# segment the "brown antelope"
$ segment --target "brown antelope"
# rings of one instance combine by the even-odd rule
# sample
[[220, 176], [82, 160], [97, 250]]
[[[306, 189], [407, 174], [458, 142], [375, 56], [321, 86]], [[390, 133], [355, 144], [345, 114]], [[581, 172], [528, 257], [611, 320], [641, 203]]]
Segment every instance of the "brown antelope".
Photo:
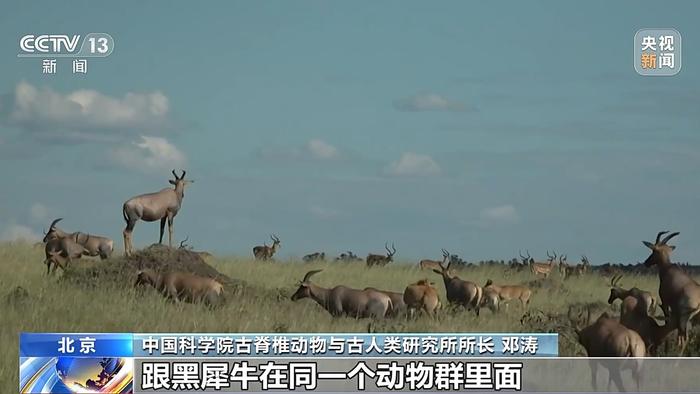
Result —
[[166, 220], [168, 225], [169, 241], [169, 245], [172, 249], [173, 229], [173, 224], [174, 218], [179, 211], [184, 197], [184, 192], [186, 185], [193, 183], [193, 180], [185, 180], [186, 171], [183, 170], [179, 178], [173, 169], [172, 173], [175, 179], [168, 182], [174, 186], [174, 188], [165, 188], [158, 192], [139, 195], [128, 200], [123, 205], [123, 216], [126, 223], [126, 227], [123, 232], [125, 248], [125, 254], [128, 256], [132, 254], [134, 250], [132, 240], [133, 230], [137, 221], [142, 220], [146, 222], [151, 222], [160, 220], [160, 229], [159, 244], [162, 244], [162, 240], [164, 232]]
[[376, 317], [381, 318], [386, 317], [388, 313], [392, 310], [392, 302], [390, 297], [383, 293], [373, 290], [359, 290], [340, 285], [332, 288], [324, 288], [315, 284], [310, 281], [311, 276], [323, 270], [318, 269], [307, 272], [296, 291], [291, 297], [292, 302], [305, 298], [311, 298], [330, 313], [334, 317], [345, 315], [356, 318]]
[[632, 295], [628, 295], [622, 299], [620, 318], [620, 323], [627, 327], [637, 332], [644, 340], [647, 351], [650, 355], [655, 355], [658, 347], [669, 334], [677, 328], [672, 320], [660, 326], [654, 317], [648, 315], [648, 310], [644, 301], [638, 297]]
[[[597, 372], [598, 364], [602, 365], [609, 371], [608, 392], [610, 391], [611, 382], [614, 382], [619, 391], [625, 391], [620, 373], [622, 369], [631, 368], [638, 392], [640, 390], [642, 374], [642, 357], [646, 356], [645, 342], [637, 332], [626, 327], [604, 312], [594, 323], [582, 329], [572, 320], [579, 342], [585, 349], [588, 357], [594, 358], [611, 357], [615, 358], [628, 357], [634, 358], [627, 363], [617, 360], [589, 360], [591, 371], [591, 382], [593, 389], [597, 392]], [[591, 311], [589, 307], [587, 322], [591, 321]], [[571, 320], [571, 309], [568, 316]]]
[[579, 275], [577, 270], [575, 266], [571, 266], [566, 262], [567, 256], [563, 255], [559, 257], [559, 270], [562, 277], [565, 280], [569, 278], [574, 275]]
[[443, 257], [443, 258], [442, 262], [438, 260], [436, 260], [424, 259], [419, 262], [419, 265], [420, 269], [431, 269], [431, 270], [439, 268], [441, 264], [445, 264], [449, 258], [450, 256], [448, 252], [444, 249], [442, 249]]
[[55, 225], [63, 218], [58, 218], [52, 222], [42, 241], [45, 245], [49, 240], [56, 238], [70, 238], [75, 242], [82, 245], [85, 249], [85, 256], [100, 256], [101, 259], [106, 259], [113, 253], [113, 241], [106, 237], [99, 236], [77, 232], [69, 233], [62, 230]]
[[440, 264], [440, 269], [433, 269], [434, 272], [442, 276], [446, 292], [448, 302], [463, 306], [469, 309], [473, 309], [478, 317], [481, 304], [481, 298], [483, 293], [483, 289], [473, 282], [462, 280], [451, 272], [451, 261], [445, 266]]
[[682, 355], [688, 342], [688, 336], [693, 318], [700, 313], [700, 285], [683, 271], [680, 267], [671, 262], [671, 254], [675, 247], [667, 244], [669, 240], [678, 235], [680, 232], [674, 232], [661, 239], [661, 236], [669, 232], [663, 231], [657, 234], [655, 243], [643, 241], [644, 245], [650, 249], [651, 253], [644, 263], [645, 267], [658, 266], [659, 282], [659, 294], [661, 301], [661, 308], [664, 314], [666, 322], [673, 320], [678, 328], [678, 344], [680, 348], [680, 355]]
[[647, 313], [647, 315], [653, 315], [656, 309], [656, 302], [654, 297], [650, 292], [642, 290], [636, 287], [625, 289], [621, 287], [620, 280], [622, 279], [622, 275], [616, 275], [611, 279], [610, 286], [611, 287], [608, 302], [608, 304], [612, 305], [614, 301], [618, 299], [623, 300], [629, 296], [635, 297], [642, 302]]
[[483, 289], [485, 294], [487, 289], [492, 289], [498, 297], [497, 302], [495, 306], [496, 310], [500, 310], [500, 304], [503, 303], [507, 306], [509, 301], [514, 300], [519, 300], [523, 311], [527, 309], [532, 293], [532, 292], [528, 287], [521, 285], [495, 285], [491, 279], [488, 279]]
[[414, 318], [416, 310], [422, 310], [429, 316], [434, 319], [436, 317], [436, 313], [440, 306], [440, 301], [437, 291], [433, 286], [435, 284], [425, 279], [423, 279], [406, 287], [402, 296], [403, 301], [408, 309], [408, 314], [410, 318]]
[[385, 243], [385, 248], [387, 252], [387, 255], [369, 254], [366, 258], [366, 263], [369, 268], [375, 265], [384, 266], [393, 261], [393, 257], [396, 252], [393, 242], [392, 245], [392, 249], [389, 249], [388, 244], [389, 243]]
[[398, 316], [406, 311], [406, 305], [403, 299], [403, 294], [401, 293], [390, 291], [382, 290], [372, 287], [367, 287], [363, 290], [368, 291], [377, 291], [389, 296], [392, 302], [392, 307], [388, 314], [388, 315], [393, 316]]
[[253, 252], [254, 256], [257, 260], [270, 260], [281, 245], [281, 241], [275, 234], [270, 235], [273, 242], [272, 246], [268, 246], [264, 243], [263, 246], [257, 246], [253, 248]]
[[556, 252], [553, 257], [549, 255], [549, 251], [547, 251], [547, 255], [549, 258], [548, 263], [540, 262], [535, 262], [534, 259], [530, 258], [530, 269], [532, 273], [536, 276], [541, 274], [546, 279], [550, 274], [555, 266]]
[[224, 289], [222, 284], [216, 280], [211, 278], [198, 276], [191, 273], [181, 272], [173, 272], [161, 273], [148, 269], [137, 272], [137, 280], [134, 285], [136, 287], [145, 284], [151, 285], [153, 287], [164, 296], [176, 302], [183, 302], [197, 303], [202, 302], [211, 307], [219, 306]]

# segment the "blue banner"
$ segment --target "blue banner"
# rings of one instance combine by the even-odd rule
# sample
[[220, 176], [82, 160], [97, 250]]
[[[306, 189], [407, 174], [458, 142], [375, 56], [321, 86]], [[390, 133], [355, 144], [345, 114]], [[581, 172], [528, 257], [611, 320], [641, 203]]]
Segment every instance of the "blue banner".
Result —
[[133, 357], [133, 335], [125, 333], [29, 333], [20, 333], [19, 357], [61, 357], [65, 356], [80, 357]]

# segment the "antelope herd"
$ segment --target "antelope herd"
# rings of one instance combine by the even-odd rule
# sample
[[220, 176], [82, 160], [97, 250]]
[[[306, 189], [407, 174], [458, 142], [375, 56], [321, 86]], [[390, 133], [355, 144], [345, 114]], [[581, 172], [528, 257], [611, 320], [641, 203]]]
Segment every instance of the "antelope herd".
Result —
[[[616, 319], [605, 313], [593, 321], [589, 315], [583, 327], [569, 315], [580, 342], [590, 357], [639, 357], [655, 353], [659, 345], [668, 334], [678, 329], [677, 340], [681, 356], [686, 349], [693, 320], [700, 312], [700, 285], [679, 266], [671, 262], [671, 254], [676, 247], [668, 244], [678, 233], [658, 232], [655, 243], [642, 241], [652, 251], [644, 263], [645, 267], [658, 266], [660, 307], [664, 316], [662, 325], [653, 317], [658, 303], [651, 292], [634, 287], [627, 289], [620, 286], [622, 275], [613, 275], [610, 284], [609, 305], [621, 299], [620, 318]], [[442, 305], [434, 284], [426, 278], [407, 285], [402, 293], [367, 287], [361, 290], [340, 285], [330, 288], [319, 286], [310, 279], [322, 270], [316, 269], [306, 273], [291, 298], [294, 302], [309, 297], [333, 316], [345, 315], [357, 318], [397, 316], [404, 312], [411, 318], [419, 310], [434, 319]], [[496, 284], [490, 279], [483, 286], [455, 275], [453, 264], [459, 258], [442, 248], [442, 260], [422, 259], [417, 265], [418, 269], [431, 271], [441, 277], [448, 303], [474, 311], [477, 317], [483, 306], [499, 313], [501, 305], [518, 300], [521, 310], [526, 311], [534, 291], [523, 284]], [[163, 240], [164, 230], [167, 222], [169, 247], [172, 247], [174, 218], [182, 207], [185, 186], [195, 181], [185, 179], [185, 170], [178, 176], [173, 169], [174, 179], [168, 180], [172, 186], [155, 193], [142, 194], [129, 199], [123, 204], [122, 213], [127, 226], [123, 231], [125, 256], [134, 254], [132, 234], [137, 220], [149, 222], [160, 220], [159, 245]], [[57, 227], [60, 218], [52, 222], [43, 240], [48, 275], [59, 267], [66, 269], [72, 260], [87, 256], [98, 256], [102, 259], [109, 258], [113, 251], [113, 241], [109, 238], [82, 232], [67, 232]], [[223, 286], [215, 280], [184, 273], [161, 274], [150, 271], [139, 271], [135, 285], [149, 284], [168, 297], [178, 301], [215, 303], [223, 293]], [[547, 252], [547, 261], [536, 261], [527, 250], [527, 256], [519, 252], [521, 262], [514, 260], [509, 267], [521, 271], [529, 270], [536, 278], [548, 279], [557, 267], [563, 280], [588, 274], [592, 270], [588, 258], [583, 254], [580, 264], [570, 265], [565, 255]], [[397, 250], [392, 242], [391, 249], [387, 241], [385, 245], [386, 254], [368, 254], [364, 260], [367, 267], [382, 267], [392, 262]], [[256, 260], [271, 261], [281, 245], [280, 237], [271, 234], [272, 245], [254, 246], [253, 255]], [[351, 251], [346, 251], [333, 261], [348, 263], [364, 261]], [[325, 261], [325, 252], [313, 252], [302, 259], [309, 263]], [[611, 370], [610, 379], [618, 386], [620, 372]], [[639, 378], [639, 368], [635, 365], [632, 372]]]

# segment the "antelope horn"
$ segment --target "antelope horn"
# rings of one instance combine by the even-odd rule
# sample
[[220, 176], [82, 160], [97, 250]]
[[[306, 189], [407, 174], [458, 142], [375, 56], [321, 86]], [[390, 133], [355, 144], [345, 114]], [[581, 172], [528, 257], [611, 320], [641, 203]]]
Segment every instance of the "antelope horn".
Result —
[[519, 248], [519, 256], [523, 259], [525, 259], [525, 256], [523, 256], [521, 251]]
[[186, 175], [186, 171], [185, 170], [181, 170], [182, 174], [180, 177], [180, 179], [184, 179], [185, 175]]
[[664, 245], [672, 238], [680, 234], [679, 232], [673, 232], [667, 236], [661, 241]]
[[59, 218], [57, 219], [56, 219], [52, 222], [50, 226], [49, 231], [51, 231], [57, 223], [63, 219], [64, 218]]
[[529, 258], [531, 258], [531, 256], [529, 252], [529, 250], [526, 250], [528, 257]]
[[176, 180], [179, 180], [180, 179], [176, 173], [174, 169], [173, 168], [172, 173]]
[[655, 244], [659, 244], [662, 235], [663, 235], [669, 232], [670, 231], [659, 231], [656, 238]]
[[302, 282], [306, 282], [314, 275], [322, 271], [322, 269], [317, 269], [319, 270], [313, 270], [306, 273], [302, 281]]

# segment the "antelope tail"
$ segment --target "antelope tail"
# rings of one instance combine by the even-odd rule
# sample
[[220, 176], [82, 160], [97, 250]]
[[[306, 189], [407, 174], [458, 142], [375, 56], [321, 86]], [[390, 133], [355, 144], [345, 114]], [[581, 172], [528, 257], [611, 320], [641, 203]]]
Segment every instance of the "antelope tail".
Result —
[[477, 291], [476, 298], [474, 303], [474, 307], [478, 308], [481, 304], [481, 300], [483, 295], [483, 287], [476, 285]]
[[127, 208], [126, 204], [123, 205], [123, 209], [122, 211], [124, 220], [128, 223], [129, 220], [126, 212], [126, 208]]

